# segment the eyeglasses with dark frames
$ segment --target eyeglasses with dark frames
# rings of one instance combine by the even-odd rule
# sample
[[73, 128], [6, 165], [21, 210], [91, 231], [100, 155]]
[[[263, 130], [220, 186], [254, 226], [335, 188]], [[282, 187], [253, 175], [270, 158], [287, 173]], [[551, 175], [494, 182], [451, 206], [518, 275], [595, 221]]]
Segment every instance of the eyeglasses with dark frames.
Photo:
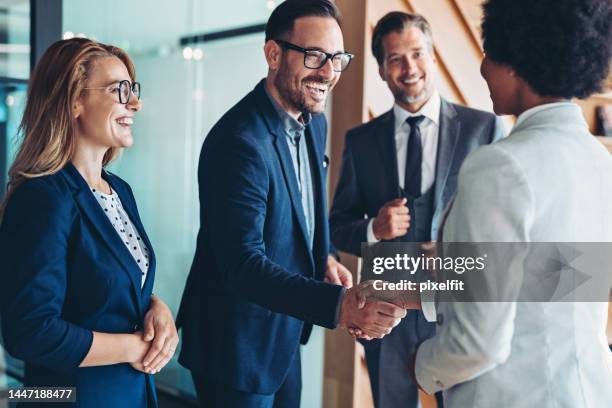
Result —
[[[119, 102], [122, 104], [128, 104], [133, 93], [137, 99], [140, 99], [141, 93], [141, 84], [138, 82], [131, 83], [129, 80], [122, 80], [117, 83], [117, 87], [112, 89], [112, 91], [117, 91], [119, 98]], [[105, 90], [110, 88], [110, 85], [105, 87], [86, 87], [82, 89], [95, 90]]]
[[349, 65], [354, 56], [355, 55], [346, 52], [328, 53], [320, 50], [304, 48], [283, 40], [273, 40], [284, 48], [304, 53], [304, 67], [315, 70], [321, 68], [326, 64], [328, 60], [332, 61], [333, 72], [343, 72]]

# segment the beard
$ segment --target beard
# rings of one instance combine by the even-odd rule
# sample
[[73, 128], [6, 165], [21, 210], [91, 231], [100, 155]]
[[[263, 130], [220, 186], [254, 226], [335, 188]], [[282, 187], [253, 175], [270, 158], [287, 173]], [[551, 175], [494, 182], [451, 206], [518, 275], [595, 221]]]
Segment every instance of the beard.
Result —
[[313, 82], [328, 86], [330, 91], [332, 89], [329, 86], [331, 82], [318, 75], [313, 75], [303, 78], [298, 86], [295, 84], [294, 77], [289, 68], [287, 63], [283, 60], [274, 81], [275, 86], [284, 101], [300, 112], [309, 114], [318, 113], [324, 111], [326, 100], [323, 104], [310, 100], [306, 94], [305, 87], [306, 82], [311, 83]]
[[419, 93], [415, 95], [411, 95], [400, 89], [397, 90], [393, 93], [396, 100], [401, 101], [406, 104], [413, 104], [421, 102], [427, 100], [430, 94], [429, 89], [423, 88]]
[[[428, 100], [433, 93], [434, 85], [429, 76], [426, 76], [421, 89], [416, 93], [407, 91], [403, 86], [391, 84], [393, 89], [391, 89], [393, 95], [396, 101], [409, 105], [418, 104]], [[419, 73], [397, 79], [401, 82], [415, 78], [420, 78], [424, 75]]]

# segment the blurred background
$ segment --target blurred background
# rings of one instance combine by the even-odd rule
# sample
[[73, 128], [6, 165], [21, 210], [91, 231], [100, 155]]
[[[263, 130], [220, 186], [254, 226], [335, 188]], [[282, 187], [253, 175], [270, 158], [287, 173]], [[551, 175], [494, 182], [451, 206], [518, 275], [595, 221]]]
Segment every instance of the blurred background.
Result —
[[[136, 118], [134, 126], [135, 143], [110, 168], [131, 183], [142, 218], [156, 250], [158, 262], [154, 292], [176, 312], [192, 260], [199, 223], [197, 180], [197, 164], [201, 145], [207, 133], [222, 114], [253, 88], [267, 72], [263, 55], [264, 25], [279, 0], [0, 0], [0, 199], [6, 186], [6, 174], [19, 143], [18, 126], [24, 106], [30, 69], [49, 44], [62, 38], [81, 36], [123, 47], [133, 58], [142, 87], [143, 109]], [[337, 180], [345, 131], [384, 112], [392, 106], [392, 97], [379, 77], [376, 63], [369, 50], [371, 32], [377, 20], [390, 10], [414, 11], [424, 15], [432, 25], [439, 67], [438, 84], [441, 94], [449, 100], [485, 110], [492, 110], [487, 88], [478, 71], [482, 55], [479, 30], [481, 0], [336, 0], [344, 18], [345, 49], [357, 56], [336, 88], [328, 105], [328, 119], [331, 124], [328, 154], [331, 158], [330, 196]], [[316, 328], [308, 345], [302, 350], [303, 378], [302, 407], [372, 407], [367, 375], [360, 347], [347, 335]], [[190, 376], [174, 359], [157, 377], [161, 407], [193, 406], [195, 399]], [[606, 93], [580, 102], [594, 133], [612, 135], [612, 93]], [[5, 354], [0, 345], [0, 389], [19, 385], [23, 366]], [[358, 259], [343, 257], [354, 273], [358, 274]], [[424, 398], [424, 406], [433, 406], [431, 401]], [[514, 118], [505, 118], [509, 129]], [[607, 145], [611, 139], [600, 138]]]

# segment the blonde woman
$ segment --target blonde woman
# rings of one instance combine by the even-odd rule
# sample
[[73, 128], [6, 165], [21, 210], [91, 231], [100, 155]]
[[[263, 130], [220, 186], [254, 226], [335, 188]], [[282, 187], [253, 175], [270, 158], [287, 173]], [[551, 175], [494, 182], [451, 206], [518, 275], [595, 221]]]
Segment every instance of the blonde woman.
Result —
[[152, 374], [158, 372], [173, 355], [178, 339], [171, 312], [165, 304], [151, 294], [155, 269], [155, 254], [141, 222], [130, 185], [104, 168], [120, 151], [134, 143], [131, 128], [135, 115], [141, 110], [140, 89], [130, 57], [123, 50], [86, 39], [78, 38], [56, 42], [47, 50], [32, 75], [25, 112], [21, 126], [24, 138], [9, 174], [9, 188], [3, 207], [0, 241], [1, 286], [0, 301], [4, 345], [10, 354], [25, 361], [25, 386], [76, 386], [77, 405], [89, 407], [149, 407], [158, 405]]

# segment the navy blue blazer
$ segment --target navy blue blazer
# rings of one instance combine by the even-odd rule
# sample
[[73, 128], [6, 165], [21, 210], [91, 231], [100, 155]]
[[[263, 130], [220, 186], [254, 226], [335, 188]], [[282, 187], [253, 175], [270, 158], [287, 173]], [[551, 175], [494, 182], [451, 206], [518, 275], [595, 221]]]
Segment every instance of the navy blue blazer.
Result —
[[315, 233], [312, 251], [308, 248], [305, 220], [295, 173], [281, 120], [265, 91], [263, 80], [259, 85], [221, 118], [205, 139], [199, 163], [200, 228], [196, 252], [176, 322], [183, 332], [182, 350], [179, 361], [188, 368], [211, 380], [246, 392], [268, 394], [276, 392], [282, 383], [301, 340], [306, 342], [313, 324], [331, 328], [336, 327], [336, 312], [344, 288], [323, 282], [330, 246], [326, 194], [327, 161], [324, 155], [327, 129], [324, 115], [314, 114], [306, 131], [315, 197]]
[[[333, 202], [330, 218], [332, 239], [336, 248], [361, 257], [361, 242], [367, 242], [367, 226], [371, 218], [376, 217], [380, 208], [386, 203], [401, 196], [398, 173], [397, 155], [395, 141], [395, 120], [393, 109], [369, 122], [348, 131], [345, 142], [341, 172]], [[434, 211], [431, 229], [431, 238], [436, 239], [443, 212], [456, 191], [458, 173], [462, 163], [468, 154], [482, 145], [489, 144], [505, 136], [503, 124], [494, 114], [447, 102], [442, 98], [440, 110], [439, 136], [434, 189]]]
[[134, 197], [128, 184], [116, 176], [104, 171], [102, 176], [119, 196], [124, 208], [149, 249], [150, 265], [145, 285], [141, 290], [142, 272], [76, 168], [70, 163], [53, 175], [27, 180], [15, 190], [8, 203], [0, 228], [0, 306], [4, 346], [11, 355], [25, 362], [25, 386], [77, 386], [78, 407], [149, 407], [158, 405], [152, 376], [135, 370], [128, 364], [82, 368], [78, 367], [87, 354], [93, 341], [92, 331], [111, 333], [131, 333], [141, 329], [144, 316], [149, 307], [155, 272], [155, 256], [138, 214]]

